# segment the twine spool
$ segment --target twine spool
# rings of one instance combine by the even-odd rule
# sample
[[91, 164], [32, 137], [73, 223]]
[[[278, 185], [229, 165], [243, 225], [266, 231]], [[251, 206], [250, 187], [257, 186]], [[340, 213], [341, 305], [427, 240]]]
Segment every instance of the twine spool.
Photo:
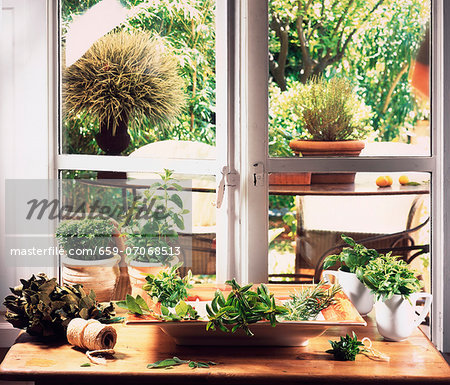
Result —
[[93, 319], [87, 320], [80, 318], [75, 318], [69, 322], [67, 330], [67, 338], [69, 343], [80, 348], [92, 351], [96, 350], [113, 349], [116, 343], [117, 337], [116, 330], [111, 326], [102, 324], [98, 321]]

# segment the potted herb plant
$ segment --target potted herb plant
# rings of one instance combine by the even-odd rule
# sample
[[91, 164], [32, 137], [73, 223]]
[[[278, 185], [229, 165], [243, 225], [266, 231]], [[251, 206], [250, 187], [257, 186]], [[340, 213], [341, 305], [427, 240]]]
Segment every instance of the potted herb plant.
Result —
[[185, 99], [182, 80], [178, 73], [177, 63], [164, 44], [162, 38], [153, 37], [147, 32], [133, 32], [121, 31], [108, 34], [96, 41], [80, 59], [63, 71], [63, 102], [65, 115], [76, 115], [97, 119], [99, 123], [99, 131], [95, 138], [100, 148], [108, 155], [118, 155], [127, 148], [130, 142], [130, 137], [127, 130], [129, 121], [138, 122], [140, 117], [146, 117], [146, 121], [153, 125], [166, 125], [181, 112]]
[[[369, 131], [370, 113], [368, 108], [355, 94], [348, 79], [335, 77], [328, 81], [321, 77], [316, 77], [303, 87], [297, 98], [292, 99], [294, 111], [302, 125], [303, 129], [307, 134], [305, 139], [293, 140], [289, 143], [290, 148], [298, 155], [305, 157], [324, 156], [358, 156], [365, 145], [361, 139], [365, 137]], [[311, 177], [311, 183], [354, 183], [355, 173], [313, 173]]]
[[[378, 331], [386, 340], [399, 341], [407, 339], [412, 332], [425, 318], [430, 308], [432, 299], [431, 294], [420, 292], [421, 287], [420, 282], [413, 271], [406, 262], [388, 254], [372, 260], [363, 269], [358, 272], [359, 277], [375, 296], [375, 301], [376, 320]], [[419, 298], [425, 298], [425, 304], [418, 317], [416, 314], [416, 303]]]
[[187, 289], [192, 288], [191, 282], [192, 278], [191, 270], [189, 270], [187, 275], [182, 278], [179, 274], [179, 269], [183, 263], [179, 263], [159, 271], [157, 274], [150, 274], [145, 277], [145, 283], [142, 288], [149, 296], [144, 297], [149, 307], [158, 313], [160, 313], [161, 306], [168, 308], [174, 308], [179, 302], [188, 298]]
[[163, 174], [160, 174], [162, 181], [153, 183], [133, 205], [126, 218], [123, 228], [126, 238], [125, 242], [128, 270], [133, 296], [144, 294], [142, 287], [146, 282], [145, 276], [151, 274], [156, 275], [165, 268], [177, 264], [183, 252], [177, 241], [178, 237], [178, 231], [185, 229], [184, 218], [189, 212], [185, 207], [179, 193], [183, 189], [173, 177], [171, 170], [165, 170]]
[[120, 261], [119, 248], [116, 244], [115, 239], [117, 234], [117, 230], [112, 221], [105, 219], [75, 219], [62, 221], [58, 226], [55, 234], [59, 244], [63, 251], [62, 260], [62, 268], [63, 282], [72, 285], [81, 283], [86, 290], [94, 290], [97, 296], [97, 300], [101, 302], [113, 300], [120, 273], [118, 265]]
[[[368, 249], [364, 246], [355, 242], [352, 238], [342, 235], [341, 238], [351, 247], [344, 247], [340, 254], [330, 255], [325, 259], [323, 266], [324, 270], [323, 274], [328, 280], [328, 276], [335, 276], [341, 286], [343, 291], [354, 305], [361, 315], [366, 315], [373, 309], [374, 298], [370, 291], [362, 282], [358, 277], [369, 262], [379, 256], [378, 252], [373, 249]], [[338, 264], [340, 265], [339, 270], [335, 271], [327, 269]]]

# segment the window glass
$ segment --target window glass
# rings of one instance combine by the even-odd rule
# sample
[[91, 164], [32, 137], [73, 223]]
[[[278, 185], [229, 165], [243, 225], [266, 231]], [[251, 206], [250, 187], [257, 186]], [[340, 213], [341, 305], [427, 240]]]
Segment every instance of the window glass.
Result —
[[[200, 142], [211, 146], [215, 146], [215, 0], [181, 1], [164, 0], [160, 1], [144, 0], [61, 0], [63, 117], [60, 141], [61, 154], [90, 154], [129, 155], [151, 143], [169, 140]], [[191, 151], [192, 155], [202, 159], [204, 154]], [[166, 156], [177, 156], [175, 152], [168, 152]]]
[[[430, 173], [361, 173], [353, 174], [354, 183], [321, 183], [309, 184], [308, 178], [315, 178], [315, 173], [272, 174], [269, 190], [269, 281], [290, 281], [311, 282], [319, 279], [324, 258], [328, 255], [339, 253], [343, 244], [341, 235], [345, 234], [370, 248], [374, 248], [385, 254], [390, 251], [408, 261], [419, 274], [426, 291], [430, 292], [430, 258], [429, 247], [431, 238], [430, 233]], [[341, 174], [321, 174], [321, 178], [339, 178]], [[346, 178], [352, 173], [345, 173]]]
[[[378, 156], [430, 156], [429, 59], [429, 36], [430, 2], [426, 0], [315, 1], [269, 0], [269, 153], [271, 157], [314, 156]], [[311, 144], [302, 140], [328, 141], [351, 140], [362, 140], [361, 144], [345, 144], [346, 148], [339, 150], [318, 144]]]
[[[120, 276], [111, 276], [108, 282], [114, 286], [114, 279], [118, 280], [112, 298], [121, 298], [130, 290], [135, 295], [141, 293], [132, 288], [144, 285], [142, 271], [153, 274], [167, 266], [182, 263], [179, 274], [184, 275], [191, 269], [196, 283], [214, 283], [216, 275], [216, 231], [214, 178], [207, 176], [174, 175], [168, 170], [161, 174], [139, 173], [129, 173], [128, 179], [96, 179], [98, 172], [75, 170], [61, 171], [61, 182], [60, 186], [62, 209], [61, 221], [56, 231], [56, 236], [61, 250], [62, 266], [62, 278], [64, 282], [72, 283], [71, 278], [74, 268], [70, 265], [81, 260], [91, 260], [94, 266], [86, 275], [90, 277], [84, 286], [89, 285], [95, 275], [94, 267], [111, 252], [119, 256]], [[108, 229], [105, 234], [97, 230], [110, 224], [114, 226], [112, 238]], [[77, 244], [67, 246], [67, 239], [74, 239], [83, 239]], [[93, 227], [87, 234], [83, 233], [83, 229]], [[94, 251], [92, 245], [98, 246]]]

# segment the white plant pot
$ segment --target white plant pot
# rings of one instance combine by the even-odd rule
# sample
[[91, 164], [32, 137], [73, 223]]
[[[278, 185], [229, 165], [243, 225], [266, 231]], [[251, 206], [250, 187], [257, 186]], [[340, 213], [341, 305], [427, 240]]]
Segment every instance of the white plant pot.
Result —
[[331, 270], [327, 270], [322, 273], [328, 283], [330, 281], [329, 276], [334, 276], [336, 280], [341, 286], [343, 291], [350, 300], [361, 315], [364, 316], [368, 314], [372, 310], [374, 302], [374, 298], [370, 291], [357, 277], [355, 273], [344, 272], [340, 270], [336, 271]]
[[[392, 341], [400, 341], [404, 340], [410, 336], [415, 328], [424, 320], [430, 309], [432, 298], [431, 294], [425, 293], [414, 293], [409, 296], [410, 301], [404, 298], [400, 295], [395, 295], [389, 299], [384, 301], [378, 300], [375, 304], [377, 331], [386, 339]], [[425, 298], [425, 304], [418, 316], [416, 313], [416, 301], [421, 298]]]
[[118, 254], [106, 259], [96, 260], [80, 260], [69, 258], [65, 253], [62, 257], [62, 272], [63, 282], [71, 285], [78, 284], [82, 284], [87, 294], [93, 289], [96, 294], [96, 299], [100, 302], [107, 302], [113, 300], [120, 273], [118, 264], [121, 258]]

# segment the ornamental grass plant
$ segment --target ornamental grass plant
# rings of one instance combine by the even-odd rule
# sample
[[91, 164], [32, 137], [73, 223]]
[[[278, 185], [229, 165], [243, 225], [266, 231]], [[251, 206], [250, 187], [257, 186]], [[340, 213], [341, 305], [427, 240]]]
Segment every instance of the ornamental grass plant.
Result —
[[151, 125], [166, 125], [179, 115], [185, 102], [184, 83], [178, 73], [177, 62], [165, 45], [162, 38], [154, 36], [147, 32], [131, 32], [122, 31], [108, 34], [96, 41], [84, 55], [75, 63], [63, 71], [63, 100], [66, 114], [94, 117], [101, 122], [108, 122], [114, 136], [119, 121], [127, 121], [131, 118], [138, 119], [145, 116]]

